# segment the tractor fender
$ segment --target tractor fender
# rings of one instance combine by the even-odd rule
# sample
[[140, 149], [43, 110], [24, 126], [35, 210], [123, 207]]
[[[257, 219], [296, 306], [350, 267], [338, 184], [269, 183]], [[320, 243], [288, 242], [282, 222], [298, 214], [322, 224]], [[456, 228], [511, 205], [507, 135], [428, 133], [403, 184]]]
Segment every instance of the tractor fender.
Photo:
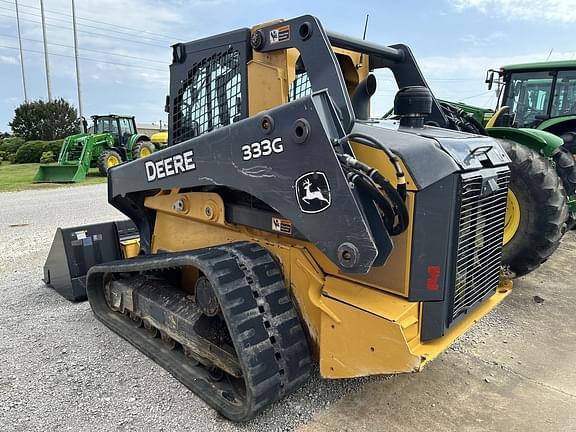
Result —
[[485, 128], [488, 135], [495, 138], [501, 138], [508, 139], [523, 145], [542, 154], [547, 157], [554, 155], [563, 144], [563, 140], [557, 136], [548, 132], [540, 130], [527, 128], [492, 127], [494, 128]]
[[136, 143], [140, 141], [150, 141], [150, 139], [147, 135], [141, 134], [135, 134], [131, 135], [125, 147], [126, 147], [126, 154], [128, 155], [132, 155], [133, 148]]
[[537, 129], [540, 130], [546, 131], [550, 129], [557, 129], [557, 127], [563, 123], [567, 123], [568, 122], [572, 123], [576, 123], [576, 115], [570, 115], [568, 116], [564, 116], [552, 118], [544, 121], [538, 125]]

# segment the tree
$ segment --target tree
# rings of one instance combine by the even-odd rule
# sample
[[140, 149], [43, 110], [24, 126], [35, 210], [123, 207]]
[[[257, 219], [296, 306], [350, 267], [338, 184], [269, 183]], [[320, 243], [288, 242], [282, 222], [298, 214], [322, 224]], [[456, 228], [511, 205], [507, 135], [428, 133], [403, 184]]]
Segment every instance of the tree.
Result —
[[9, 124], [14, 134], [22, 137], [26, 140], [53, 140], [63, 138], [78, 132], [78, 116], [75, 108], [62, 98], [49, 102], [45, 102], [41, 100], [24, 103], [15, 109], [15, 115], [13, 119]]

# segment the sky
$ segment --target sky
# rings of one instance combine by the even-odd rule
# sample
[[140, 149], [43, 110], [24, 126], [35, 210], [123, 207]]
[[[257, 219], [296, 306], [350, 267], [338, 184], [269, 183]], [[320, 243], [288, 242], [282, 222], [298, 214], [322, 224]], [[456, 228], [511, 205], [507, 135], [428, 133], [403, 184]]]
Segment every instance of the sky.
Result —
[[[81, 89], [84, 115], [114, 113], [135, 115], [138, 122], [149, 123], [167, 120], [163, 109], [169, 81], [170, 45], [253, 25], [278, 18], [286, 19], [305, 14], [317, 16], [326, 29], [361, 38], [366, 14], [370, 15], [367, 40], [385, 45], [403, 43], [410, 46], [434, 94], [439, 98], [464, 102], [484, 107], [495, 107], [495, 91], [488, 91], [484, 82], [486, 70], [507, 64], [534, 61], [576, 59], [576, 49], [574, 32], [576, 21], [576, 0], [425, 0], [341, 2], [333, 0], [293, 0], [284, 2], [263, 0], [76, 0]], [[77, 106], [71, 10], [71, 0], [44, 0], [52, 93], [53, 97], [62, 97]], [[0, 131], [7, 131], [15, 109], [24, 100], [18, 44], [14, 0], [0, 0]], [[47, 99], [39, 0], [19, 0], [25, 76], [29, 100]], [[396, 88], [390, 78], [382, 75], [373, 102], [374, 111], [384, 112], [391, 107]]]

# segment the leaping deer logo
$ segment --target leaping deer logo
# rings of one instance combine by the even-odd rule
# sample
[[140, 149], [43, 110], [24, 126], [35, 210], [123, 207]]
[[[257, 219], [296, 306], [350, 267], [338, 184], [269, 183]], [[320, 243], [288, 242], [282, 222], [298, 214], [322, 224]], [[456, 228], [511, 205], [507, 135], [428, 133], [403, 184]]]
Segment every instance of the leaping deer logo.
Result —
[[315, 191], [311, 191], [311, 181], [307, 178], [303, 183], [303, 187], [306, 191], [306, 195], [302, 197], [302, 201], [306, 202], [308, 205], [310, 201], [316, 199], [327, 203], [329, 205], [330, 201], [324, 197], [320, 188], [316, 188], [316, 190]]
[[308, 172], [300, 176], [295, 183], [296, 198], [301, 211], [304, 213], [318, 213], [324, 211], [331, 205], [331, 195], [330, 186], [327, 178], [324, 172], [318, 171], [314, 171], [312, 172]]

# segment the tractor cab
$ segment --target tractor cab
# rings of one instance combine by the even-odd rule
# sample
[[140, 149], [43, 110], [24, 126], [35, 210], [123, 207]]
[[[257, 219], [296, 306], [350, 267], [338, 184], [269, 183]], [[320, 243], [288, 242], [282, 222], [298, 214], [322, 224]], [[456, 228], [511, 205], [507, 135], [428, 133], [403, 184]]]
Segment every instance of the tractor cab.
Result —
[[114, 139], [115, 146], [124, 147], [128, 144], [130, 137], [137, 133], [135, 118], [132, 116], [107, 115], [103, 116], [96, 115], [92, 117], [94, 134], [108, 133], [111, 134]]
[[[489, 71], [486, 79], [490, 89], [496, 72], [500, 78], [496, 81], [499, 85], [498, 92], [499, 96], [497, 110], [502, 107], [508, 107], [509, 113], [498, 126], [509, 126], [547, 130], [558, 135], [562, 135], [566, 128], [565, 121], [573, 123], [576, 119], [576, 61], [566, 61], [546, 62], [505, 66], [498, 71]], [[572, 123], [567, 130], [575, 130]]]

